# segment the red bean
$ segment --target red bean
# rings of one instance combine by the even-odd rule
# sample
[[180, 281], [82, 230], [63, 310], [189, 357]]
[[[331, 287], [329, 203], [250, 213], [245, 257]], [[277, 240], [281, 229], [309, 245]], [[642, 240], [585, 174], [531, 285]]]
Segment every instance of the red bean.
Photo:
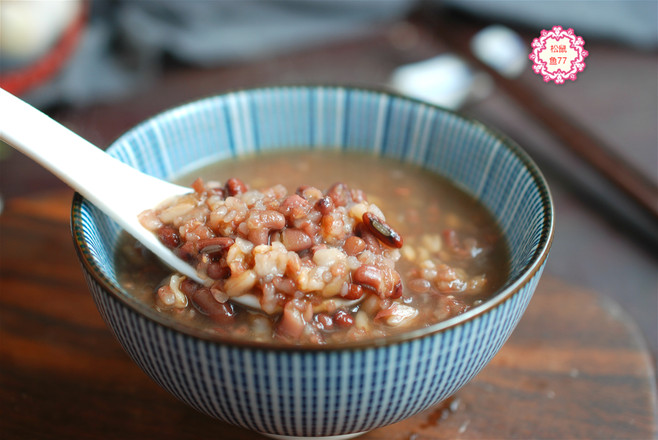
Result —
[[179, 258], [189, 261], [195, 258], [197, 253], [196, 244], [192, 242], [185, 242], [181, 246], [177, 248], [175, 252]]
[[235, 178], [230, 178], [226, 183], [226, 191], [229, 196], [233, 196], [241, 194], [248, 191], [247, 187], [245, 183], [239, 179]]
[[216, 262], [211, 262], [208, 266], [206, 270], [208, 277], [215, 280], [228, 278], [231, 272], [229, 267], [224, 263], [218, 261]]
[[326, 196], [317, 201], [315, 205], [315, 207], [322, 215], [326, 215], [330, 213], [334, 208], [334, 203], [333, 201], [330, 197]]
[[352, 275], [353, 282], [360, 285], [365, 288], [374, 289], [381, 298], [398, 298], [402, 296], [403, 290], [399, 273], [393, 269], [388, 267], [379, 267], [371, 265], [363, 265], [354, 271]]
[[159, 240], [166, 246], [171, 249], [178, 247], [180, 244], [180, 237], [178, 231], [174, 228], [170, 226], [163, 226], [158, 229], [156, 233]]
[[347, 293], [344, 297], [345, 299], [352, 300], [356, 300], [361, 298], [364, 294], [365, 293], [362, 286], [358, 284], [350, 283], [348, 288]]
[[328, 315], [324, 313], [318, 313], [315, 318], [321, 329], [328, 330], [332, 329], [334, 325], [332, 318]]
[[307, 213], [309, 209], [309, 202], [298, 194], [293, 195], [289, 196], [284, 200], [279, 208], [279, 212], [280, 212], [287, 218], [292, 220], [304, 217]]
[[338, 326], [343, 328], [352, 326], [354, 323], [354, 319], [350, 314], [346, 312], [341, 310], [341, 311], [336, 312], [333, 318], [334, 323]]
[[380, 241], [373, 235], [368, 227], [362, 222], [361, 222], [356, 225], [354, 231], [356, 236], [362, 239], [365, 243], [366, 249], [378, 254], [382, 252], [382, 245]]
[[229, 237], [214, 237], [202, 239], [197, 241], [197, 246], [200, 252], [209, 254], [219, 252], [229, 248], [234, 244], [234, 240]]
[[269, 242], [269, 229], [251, 229], [248, 234], [247, 239], [255, 245], [268, 244]]
[[362, 265], [354, 271], [353, 275], [353, 279], [355, 283], [360, 284], [364, 286], [370, 287], [375, 290], [379, 291], [380, 286], [383, 281], [384, 274], [380, 269], [375, 266], [369, 265]]
[[200, 286], [199, 284], [188, 278], [185, 278], [180, 284], [180, 290], [189, 298], [191, 298], [196, 291], [197, 291]]
[[400, 235], [381, 219], [375, 215], [369, 212], [365, 212], [362, 217], [363, 222], [364, 224], [374, 236], [387, 246], [398, 248], [402, 248], [403, 241]]
[[356, 236], [352, 236], [347, 238], [343, 246], [344, 251], [350, 256], [354, 256], [358, 255], [366, 249], [366, 243], [362, 239]]
[[281, 234], [281, 238], [282, 242], [286, 248], [291, 251], [298, 252], [310, 248], [313, 244], [311, 238], [301, 230], [292, 228], [288, 228], [283, 230]]
[[192, 301], [196, 308], [202, 313], [210, 317], [214, 321], [221, 324], [228, 324], [234, 321], [236, 314], [236, 312], [230, 302], [221, 303], [217, 302], [208, 288], [200, 288], [193, 294]]

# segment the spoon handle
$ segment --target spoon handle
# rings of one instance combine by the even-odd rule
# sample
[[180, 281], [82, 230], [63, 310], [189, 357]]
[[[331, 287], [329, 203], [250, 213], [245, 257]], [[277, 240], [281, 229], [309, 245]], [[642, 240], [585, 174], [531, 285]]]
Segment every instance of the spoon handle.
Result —
[[0, 138], [43, 166], [117, 221], [116, 216], [133, 216], [171, 196], [189, 190], [147, 175], [114, 158], [35, 108], [0, 88], [0, 107], [2, 114], [0, 121]]
[[192, 191], [188, 189], [145, 174], [114, 158], [35, 108], [0, 88], [0, 139], [32, 158], [82, 195], [111, 218], [170, 266], [200, 282], [204, 282], [192, 267], [178, 258], [160, 243], [154, 234], [142, 227], [138, 220], [138, 214], [144, 210], [155, 206], [168, 198]]

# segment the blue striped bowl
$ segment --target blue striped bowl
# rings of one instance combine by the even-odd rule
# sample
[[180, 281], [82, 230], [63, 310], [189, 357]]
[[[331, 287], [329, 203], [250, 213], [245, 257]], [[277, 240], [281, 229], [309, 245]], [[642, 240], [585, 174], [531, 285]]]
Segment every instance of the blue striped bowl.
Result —
[[450, 178], [478, 198], [496, 216], [508, 240], [512, 262], [508, 281], [496, 297], [462, 315], [430, 327], [386, 339], [332, 348], [290, 348], [212, 340], [165, 318], [127, 294], [117, 282], [113, 256], [120, 228], [81, 196], [75, 196], [72, 208], [72, 234], [90, 290], [101, 314], [125, 350], [150, 377], [181, 400], [204, 413], [233, 424], [278, 438], [331, 436], [345, 438], [407, 418], [447, 398], [474, 377], [487, 364], [511, 334], [529, 302], [544, 267], [553, 235], [553, 207], [547, 185], [536, 166], [516, 144], [476, 122], [429, 104], [378, 91], [342, 87], [312, 86], [308, 87], [276, 87], [239, 91], [190, 103], [161, 114], [131, 129], [108, 149], [112, 155], [149, 174], [166, 179], [199, 164], [245, 154], [284, 148], [363, 150], [421, 165]]

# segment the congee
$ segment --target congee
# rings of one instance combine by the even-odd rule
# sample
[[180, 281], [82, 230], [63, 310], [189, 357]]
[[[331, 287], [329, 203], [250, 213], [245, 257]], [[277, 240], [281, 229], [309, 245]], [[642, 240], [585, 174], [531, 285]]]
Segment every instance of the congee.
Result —
[[[121, 283], [128, 292], [176, 320], [222, 338], [293, 344], [331, 344], [380, 337], [427, 326], [461, 314], [491, 297], [500, 288], [508, 273], [508, 252], [503, 235], [490, 214], [475, 199], [446, 180], [420, 167], [366, 154], [323, 151], [289, 151], [226, 160], [194, 170], [177, 180], [192, 187], [191, 193], [146, 210], [139, 216], [143, 225], [153, 231], [164, 244], [193, 265], [207, 282], [201, 285], [166, 268], [135, 241], [124, 234], [116, 256]], [[255, 307], [240, 305], [248, 298]]]

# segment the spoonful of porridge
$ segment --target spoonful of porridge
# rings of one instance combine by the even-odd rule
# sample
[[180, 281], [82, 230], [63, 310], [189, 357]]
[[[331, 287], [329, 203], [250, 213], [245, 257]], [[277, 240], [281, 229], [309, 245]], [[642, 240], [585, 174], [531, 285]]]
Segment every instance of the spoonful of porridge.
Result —
[[[402, 282], [394, 264], [400, 257], [401, 237], [386, 223], [384, 215], [376, 205], [369, 202], [362, 191], [338, 183], [323, 191], [315, 187], [301, 186], [292, 195], [281, 185], [257, 190], [235, 177], [223, 182], [195, 180], [191, 188], [173, 184], [145, 174], [112, 157], [33, 107], [0, 88], [0, 108], [4, 109], [0, 123], [0, 138], [39, 163], [98, 207], [174, 271], [157, 290], [158, 303], [165, 308], [187, 307], [190, 300], [202, 313], [213, 314], [219, 304], [230, 302], [256, 309], [270, 315], [282, 314], [282, 327], [294, 326], [318, 313], [356, 306], [368, 295], [394, 301], [402, 296]], [[400, 304], [398, 318], [413, 317], [415, 312]]]

